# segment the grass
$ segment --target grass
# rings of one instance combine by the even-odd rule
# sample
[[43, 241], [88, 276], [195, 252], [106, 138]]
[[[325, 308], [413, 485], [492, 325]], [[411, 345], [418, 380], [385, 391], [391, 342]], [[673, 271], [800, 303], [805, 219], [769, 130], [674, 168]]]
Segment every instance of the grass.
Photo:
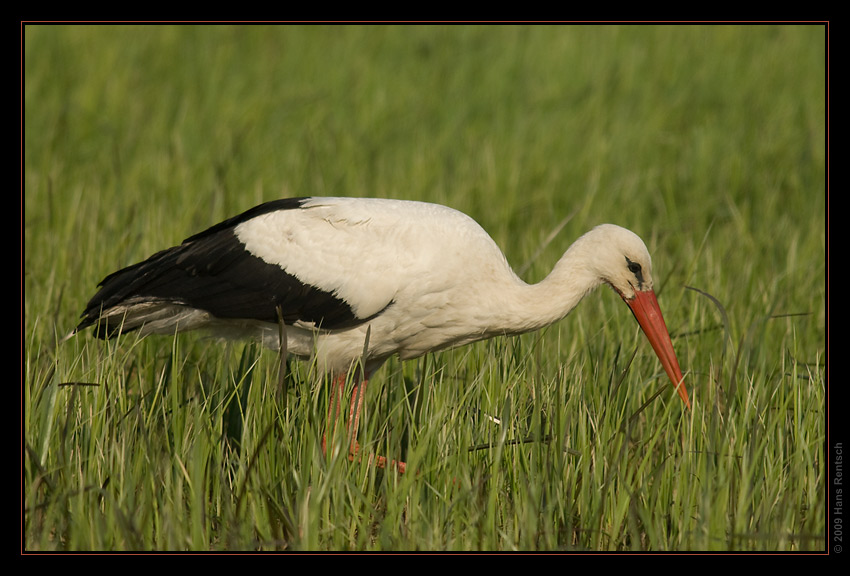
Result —
[[[283, 26], [33, 26], [24, 28], [24, 229], [22, 360], [22, 547], [26, 552], [107, 550], [478, 551], [823, 551], [826, 545], [825, 442], [826, 349], [825, 30], [818, 26]], [[659, 296], [695, 407], [685, 412], [627, 310], [609, 290], [599, 290], [563, 321], [539, 333], [480, 343], [403, 363], [392, 359], [371, 383], [359, 441], [368, 450], [404, 458], [417, 473], [400, 476], [321, 453], [328, 389], [306, 361], [289, 363], [285, 391], [278, 385], [279, 358], [251, 343], [222, 343], [192, 334], [101, 342], [84, 333], [63, 342], [100, 278], [263, 200], [296, 195], [386, 196], [442, 202], [471, 214], [488, 230], [528, 281], [540, 280], [574, 238], [598, 222], [613, 221], [639, 232], [653, 253]]]

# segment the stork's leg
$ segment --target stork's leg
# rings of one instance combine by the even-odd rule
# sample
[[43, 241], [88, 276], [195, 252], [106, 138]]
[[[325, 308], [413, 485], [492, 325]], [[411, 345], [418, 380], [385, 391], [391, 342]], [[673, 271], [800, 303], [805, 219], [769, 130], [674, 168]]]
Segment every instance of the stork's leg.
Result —
[[[348, 434], [350, 441], [349, 459], [353, 460], [359, 452], [359, 445], [356, 439], [360, 416], [364, 401], [368, 381], [364, 379], [353, 387], [349, 411]], [[336, 424], [339, 419], [346, 380], [346, 376], [337, 376], [332, 383], [331, 396], [328, 411], [327, 427], [322, 442], [323, 451], [327, 452], [327, 444], [329, 436], [332, 444], [336, 429]], [[373, 462], [378, 468], [387, 468], [387, 459], [382, 456], [370, 456], [368, 461]], [[388, 465], [395, 468], [401, 473], [405, 473], [406, 463], [391, 460]]]
[[331, 440], [335, 437], [336, 425], [339, 418], [341, 405], [340, 404], [345, 385], [346, 376], [337, 376], [334, 380], [331, 386], [331, 394], [328, 409], [327, 424], [324, 435], [322, 439], [322, 450], [327, 453], [327, 441], [329, 436]]

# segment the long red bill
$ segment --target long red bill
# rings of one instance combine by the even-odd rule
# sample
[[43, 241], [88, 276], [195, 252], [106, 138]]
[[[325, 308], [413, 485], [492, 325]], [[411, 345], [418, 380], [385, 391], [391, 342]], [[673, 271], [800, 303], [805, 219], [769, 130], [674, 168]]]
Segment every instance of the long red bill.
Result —
[[660, 361], [666, 373], [686, 406], [690, 409], [689, 397], [683, 381], [683, 377], [670, 337], [654, 292], [653, 290], [641, 291], [636, 290], [634, 298], [624, 300], [629, 306]]

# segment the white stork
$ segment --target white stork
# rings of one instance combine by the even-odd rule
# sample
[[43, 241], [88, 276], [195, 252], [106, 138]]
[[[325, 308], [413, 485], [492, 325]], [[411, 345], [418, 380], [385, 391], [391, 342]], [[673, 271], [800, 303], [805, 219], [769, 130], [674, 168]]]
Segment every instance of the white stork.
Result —
[[[271, 349], [280, 349], [280, 316], [285, 324], [286, 351], [300, 357], [314, 356], [320, 369], [335, 376], [328, 422], [339, 409], [337, 398], [348, 372], [362, 360], [349, 415], [350, 437], [354, 439], [367, 380], [394, 353], [404, 360], [433, 351], [493, 337], [537, 330], [563, 318], [590, 292], [603, 283], [612, 287], [628, 304], [682, 400], [690, 408], [683, 377], [653, 289], [650, 255], [640, 237], [611, 223], [598, 226], [579, 238], [565, 253], [548, 276], [538, 284], [526, 284], [512, 270], [496, 243], [470, 216], [444, 206], [422, 202], [376, 199], [309, 197], [271, 201], [245, 211], [143, 261], [107, 276], [83, 313], [75, 332], [92, 325], [98, 338], [113, 337], [120, 332], [167, 333], [203, 328], [231, 337], [255, 337]], [[368, 349], [363, 352], [368, 328]], [[352, 457], [358, 447], [352, 442]]]

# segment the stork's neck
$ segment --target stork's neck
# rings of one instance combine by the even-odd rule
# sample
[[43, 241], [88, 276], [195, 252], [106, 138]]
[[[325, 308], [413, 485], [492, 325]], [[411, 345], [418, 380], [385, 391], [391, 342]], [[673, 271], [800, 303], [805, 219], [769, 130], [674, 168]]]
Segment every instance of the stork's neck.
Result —
[[537, 284], [527, 284], [515, 276], [511, 288], [504, 291], [504, 298], [499, 298], [502, 309], [495, 314], [503, 324], [502, 331], [509, 333], [515, 333], [536, 330], [549, 325], [563, 318], [587, 295], [602, 283], [602, 279], [593, 267], [593, 256], [589, 244], [577, 240], [561, 258], [548, 276]]

